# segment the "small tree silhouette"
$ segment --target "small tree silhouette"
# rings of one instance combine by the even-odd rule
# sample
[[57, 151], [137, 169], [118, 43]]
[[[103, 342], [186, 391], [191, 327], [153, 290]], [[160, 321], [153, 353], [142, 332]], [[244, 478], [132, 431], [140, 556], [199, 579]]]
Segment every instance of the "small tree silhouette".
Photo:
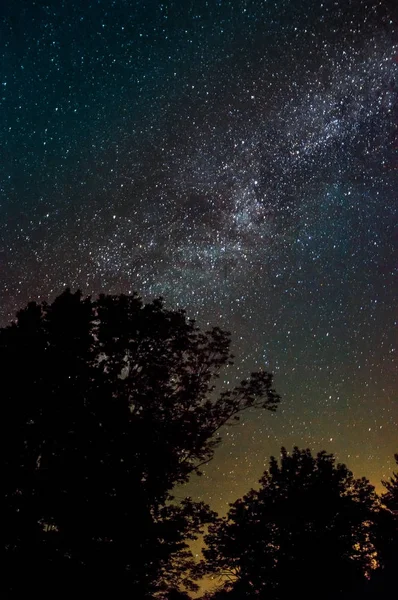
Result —
[[[398, 514], [398, 471], [393, 474], [389, 480], [382, 482], [386, 490], [382, 498], [384, 503], [388, 508], [391, 511]], [[395, 461], [398, 467], [398, 453], [394, 455]]]
[[[392, 594], [396, 594], [398, 558], [398, 473], [393, 473], [390, 479], [382, 482], [387, 491], [381, 496], [382, 504], [377, 516], [377, 546], [379, 567], [371, 579], [367, 597], [375, 598], [388, 597]], [[393, 457], [398, 465], [398, 453]]]
[[214, 517], [207, 506], [187, 499], [179, 505], [173, 505], [171, 491], [175, 485], [183, 483], [211, 459], [220, 439], [220, 427], [239, 418], [239, 412], [254, 406], [274, 411], [280, 399], [272, 387], [272, 376], [265, 372], [254, 373], [234, 389], [215, 394], [215, 383], [222, 368], [232, 362], [229, 335], [217, 327], [202, 333], [183, 311], [167, 310], [160, 299], [145, 305], [138, 296], [101, 296], [95, 301], [67, 290], [51, 304], [33, 302], [18, 313], [16, 321], [0, 331], [0, 358], [2, 381], [3, 427], [3, 480], [5, 491], [4, 525], [5, 555], [2, 583], [7, 597], [21, 597], [28, 591], [46, 597], [79, 593], [97, 596], [131, 594], [140, 599], [165, 590], [168, 581], [194, 587], [187, 573], [193, 561], [185, 542], [198, 534], [203, 523]]
[[225, 589], [232, 589], [231, 598], [253, 598], [279, 600], [290, 598], [299, 593], [308, 598], [336, 598], [363, 584], [365, 571], [371, 567], [373, 555], [373, 514], [378, 500], [372, 487], [366, 479], [354, 479], [352, 473], [343, 465], [336, 465], [332, 455], [321, 452], [314, 458], [309, 450], [299, 450], [296, 446], [291, 455], [282, 447], [280, 466], [275, 458], [271, 457], [269, 468], [260, 481], [261, 489], [251, 491], [232, 505], [227, 517], [219, 519], [209, 527], [209, 533], [205, 538], [208, 547], [204, 551], [206, 562], [202, 562], [202, 572], [216, 572], [229, 579]]

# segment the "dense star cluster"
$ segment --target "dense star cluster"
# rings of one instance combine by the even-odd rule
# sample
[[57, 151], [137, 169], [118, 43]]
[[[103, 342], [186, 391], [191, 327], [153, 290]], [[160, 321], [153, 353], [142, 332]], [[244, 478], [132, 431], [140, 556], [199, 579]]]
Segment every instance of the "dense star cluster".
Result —
[[294, 444], [336, 452], [359, 475], [368, 474], [376, 484], [391, 471], [397, 444], [398, 406], [396, 348], [397, 249], [398, 178], [398, 26], [396, 1], [390, 0], [214, 0], [189, 2], [108, 0], [28, 2], [16, 0], [1, 10], [1, 144], [0, 179], [2, 222], [0, 241], [0, 288], [2, 324], [31, 298], [52, 298], [67, 285], [87, 293], [140, 291], [146, 298], [162, 295], [170, 306], [182, 306], [204, 326], [216, 323], [232, 331], [237, 362], [225, 379], [232, 382], [252, 368], [272, 369], [284, 403], [277, 415], [248, 414], [240, 428], [228, 429], [217, 458], [191, 488], [220, 511], [257, 481], [271, 452]]

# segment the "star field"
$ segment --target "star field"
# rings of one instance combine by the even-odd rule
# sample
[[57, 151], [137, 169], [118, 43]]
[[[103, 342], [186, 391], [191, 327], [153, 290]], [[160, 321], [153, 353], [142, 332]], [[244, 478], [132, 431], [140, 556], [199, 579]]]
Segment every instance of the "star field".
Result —
[[256, 484], [271, 453], [294, 444], [335, 452], [358, 475], [366, 475], [376, 484], [393, 470], [393, 453], [397, 451], [398, 399], [396, 344], [398, 169], [398, 11], [393, 0], [314, 0], [155, 2], [49, 0], [45, 2], [16, 0], [1, 10], [1, 32], [0, 290], [3, 325], [31, 298], [52, 298], [67, 285], [89, 294], [139, 291], [146, 298], [163, 295], [169, 305], [185, 307], [200, 325], [217, 324], [231, 331], [236, 364], [224, 378], [231, 384], [259, 366], [273, 371], [283, 402], [277, 414], [248, 413], [240, 426], [224, 432], [224, 443], [200, 480], [192, 482], [190, 491], [222, 512], [230, 502]]

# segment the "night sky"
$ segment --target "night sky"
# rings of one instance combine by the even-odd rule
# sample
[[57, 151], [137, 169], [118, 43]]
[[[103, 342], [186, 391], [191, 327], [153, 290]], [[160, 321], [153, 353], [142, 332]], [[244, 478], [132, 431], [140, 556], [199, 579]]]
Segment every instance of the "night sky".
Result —
[[231, 331], [236, 364], [224, 378], [231, 383], [259, 366], [273, 371], [283, 402], [275, 416], [267, 412], [246, 413], [240, 426], [225, 430], [225, 442], [203, 476], [188, 487], [194, 498], [204, 498], [219, 512], [258, 481], [271, 453], [278, 454], [281, 444], [334, 452], [359, 476], [366, 475], [376, 484], [393, 470], [393, 453], [398, 450], [397, 318], [398, 212], [398, 3], [393, 0], [224, 0], [129, 1], [119, 0], [14, 0], [2, 3], [0, 34], [1, 69], [0, 88], [0, 321], [4, 326], [29, 299], [52, 299], [68, 285], [89, 294], [139, 291], [146, 299], [162, 295], [171, 307], [185, 307], [201, 326], [217, 324]]

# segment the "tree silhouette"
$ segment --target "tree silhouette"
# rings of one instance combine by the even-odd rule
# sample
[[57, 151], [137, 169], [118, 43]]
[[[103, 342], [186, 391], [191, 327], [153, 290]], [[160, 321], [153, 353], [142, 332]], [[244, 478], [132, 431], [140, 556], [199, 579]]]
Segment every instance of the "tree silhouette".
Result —
[[215, 384], [222, 368], [231, 363], [229, 335], [217, 327], [202, 333], [183, 311], [167, 310], [160, 299], [145, 305], [138, 296], [101, 296], [95, 301], [67, 290], [51, 304], [33, 302], [18, 313], [16, 321], [0, 331], [0, 362], [2, 374], [4, 518], [5, 555], [2, 584], [8, 598], [39, 592], [41, 597], [66, 596], [76, 592], [96, 596], [130, 594], [140, 599], [165, 590], [168, 582], [194, 587], [186, 572], [192, 561], [186, 541], [196, 537], [202, 525], [214, 516], [206, 505], [186, 499], [181, 505], [173, 505], [171, 491], [212, 458], [220, 439], [220, 427], [239, 419], [239, 412], [254, 406], [274, 411], [280, 399], [272, 387], [272, 376], [265, 372], [254, 373], [234, 389], [216, 393]]
[[[391, 511], [398, 513], [398, 470], [395, 474], [394, 472], [392, 476], [389, 480], [383, 482], [383, 484], [386, 489], [387, 490], [383, 496], [383, 502], [387, 507]], [[398, 453], [394, 455], [395, 461], [398, 467]]]
[[[392, 593], [396, 593], [397, 580], [398, 554], [398, 473], [393, 473], [392, 477], [388, 480], [382, 482], [387, 491], [381, 496], [382, 504], [377, 515], [377, 530], [376, 528], [377, 541], [378, 559], [379, 567], [371, 579], [368, 592], [368, 597], [374, 598], [387, 597]], [[398, 453], [393, 457], [398, 465]]]
[[[215, 572], [227, 578], [225, 589], [232, 589], [231, 598], [251, 598], [285, 600], [299, 593], [308, 598], [339, 598], [363, 583], [365, 571], [371, 568], [374, 551], [373, 515], [378, 501], [373, 488], [366, 479], [355, 479], [345, 465], [336, 465], [333, 456], [322, 451], [314, 458], [309, 450], [299, 450], [296, 446], [291, 455], [282, 447], [280, 466], [275, 458], [271, 457], [269, 468], [260, 481], [260, 490], [253, 490], [232, 504], [227, 517], [219, 519], [209, 527], [204, 554], [206, 561], [201, 566], [201, 572]], [[218, 597], [223, 598], [222, 592], [218, 592]]]

